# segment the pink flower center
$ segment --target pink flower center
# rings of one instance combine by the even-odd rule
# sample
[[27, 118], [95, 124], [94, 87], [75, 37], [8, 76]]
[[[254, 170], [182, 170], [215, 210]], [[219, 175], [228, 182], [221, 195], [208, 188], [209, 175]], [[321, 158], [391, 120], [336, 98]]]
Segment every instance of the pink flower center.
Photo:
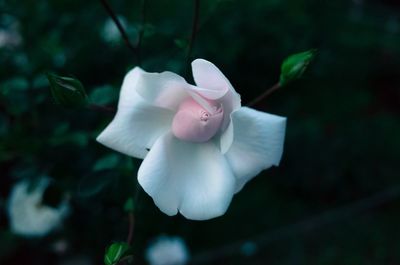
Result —
[[175, 114], [172, 125], [172, 132], [179, 139], [192, 142], [205, 142], [209, 140], [217, 133], [221, 126], [223, 117], [223, 108], [213, 101], [204, 100], [204, 104], [208, 104], [206, 109], [192, 98], [188, 98], [181, 103], [176, 114]]

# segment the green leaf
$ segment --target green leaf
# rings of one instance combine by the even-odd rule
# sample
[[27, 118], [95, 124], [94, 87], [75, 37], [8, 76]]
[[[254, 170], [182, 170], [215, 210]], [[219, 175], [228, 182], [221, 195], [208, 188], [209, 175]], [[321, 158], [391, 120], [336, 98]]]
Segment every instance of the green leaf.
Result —
[[174, 42], [177, 47], [181, 49], [186, 49], [188, 46], [188, 41], [185, 39], [175, 39]]
[[117, 181], [117, 177], [114, 171], [96, 171], [84, 177], [79, 181], [78, 188], [78, 196], [81, 197], [90, 197], [95, 195], [103, 191], [112, 184], [113, 181]]
[[[32, 95], [29, 95], [28, 91], [30, 87], [28, 80], [25, 78], [20, 76], [16, 76], [0, 83], [0, 101], [2, 101], [2, 106], [4, 103], [4, 107], [7, 113], [18, 116], [24, 113], [28, 112], [32, 112], [32, 106], [27, 103], [33, 99]], [[37, 94], [33, 95], [36, 96]]]
[[139, 27], [139, 31], [140, 29], [143, 33], [143, 38], [148, 38], [153, 36], [156, 32], [156, 28], [153, 24], [147, 23], [145, 24], [141, 27]]
[[314, 49], [308, 51], [291, 55], [284, 60], [281, 67], [280, 86], [288, 85], [287, 84], [300, 78], [304, 73], [308, 66], [315, 56], [317, 51]]
[[104, 257], [104, 261], [105, 265], [114, 265], [116, 264], [123, 259], [129, 257], [131, 252], [131, 248], [130, 248], [129, 244], [128, 244], [124, 242], [118, 242], [111, 244], [106, 250], [105, 256]]
[[118, 164], [120, 160], [120, 156], [116, 154], [110, 154], [98, 159], [93, 168], [94, 171], [99, 171], [109, 169], [114, 169]]
[[106, 105], [117, 101], [118, 100], [119, 90], [114, 88], [114, 87], [107, 85], [103, 86], [101, 86], [96, 88], [90, 93], [89, 97], [91, 102], [100, 105]]
[[29, 88], [29, 84], [25, 77], [17, 76], [12, 78], [11, 78], [1, 83], [0, 84], [0, 90], [2, 94], [7, 96], [8, 95], [17, 92], [24, 92]]
[[[0, 260], [4, 260], [4, 258], [8, 256], [8, 257], [17, 251], [19, 245], [19, 241], [17, 236], [13, 233], [11, 231], [3, 230], [1, 231], [0, 232], [0, 242], [2, 242], [2, 243], [2, 247], [0, 249]], [[3, 243], [3, 242], [7, 242], [5, 243]]]
[[131, 197], [125, 202], [124, 207], [124, 211], [125, 211], [129, 213], [134, 211], [134, 201], [132, 197]]
[[82, 84], [78, 79], [70, 77], [64, 77], [51, 73], [47, 73], [47, 77], [50, 84], [50, 88], [52, 93], [52, 95], [56, 102], [61, 105], [67, 107], [82, 107], [88, 104], [88, 97]]

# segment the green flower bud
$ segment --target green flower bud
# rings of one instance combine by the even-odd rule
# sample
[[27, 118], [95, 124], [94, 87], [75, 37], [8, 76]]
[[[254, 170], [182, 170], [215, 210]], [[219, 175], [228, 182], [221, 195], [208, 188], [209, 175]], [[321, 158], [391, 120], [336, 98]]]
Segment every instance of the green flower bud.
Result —
[[47, 77], [50, 84], [51, 93], [56, 102], [61, 105], [67, 107], [80, 107], [84, 106], [88, 104], [88, 98], [84, 88], [81, 82], [77, 79], [70, 77], [64, 77], [51, 73], [47, 73]]
[[107, 248], [104, 258], [104, 261], [105, 265], [114, 265], [118, 263], [121, 259], [128, 258], [130, 253], [130, 245], [124, 242], [117, 242], [112, 244]]
[[291, 55], [284, 60], [281, 67], [280, 85], [283, 86], [295, 80], [300, 78], [304, 73], [308, 66], [315, 56], [317, 51], [317, 50], [313, 49], [308, 51]]

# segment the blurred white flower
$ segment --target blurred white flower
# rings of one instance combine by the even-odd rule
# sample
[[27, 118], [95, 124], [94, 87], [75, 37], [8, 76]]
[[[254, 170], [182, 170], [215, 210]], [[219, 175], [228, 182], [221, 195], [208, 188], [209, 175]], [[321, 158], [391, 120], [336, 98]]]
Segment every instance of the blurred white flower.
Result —
[[19, 46], [22, 42], [22, 38], [19, 32], [19, 24], [17, 20], [13, 17], [8, 15], [4, 15], [0, 17], [0, 21], [4, 23], [5, 20], [6, 24], [7, 25], [3, 28], [0, 27], [0, 49], [3, 48], [13, 48]]
[[[111, 18], [108, 18], [104, 23], [102, 28], [101, 35], [104, 40], [112, 44], [116, 44], [120, 42], [122, 40], [122, 36], [114, 22]], [[127, 29], [128, 24], [125, 18], [121, 16], [118, 16], [118, 20], [119, 20], [124, 29]]]
[[23, 181], [15, 185], [10, 195], [8, 206], [8, 213], [12, 231], [17, 234], [25, 236], [43, 236], [60, 226], [63, 220], [69, 212], [69, 206], [66, 200], [62, 201], [57, 208], [50, 207], [42, 204], [42, 200], [43, 194], [49, 183], [49, 179], [43, 177], [32, 191], [28, 191], [29, 184], [27, 181]]
[[176, 237], [160, 236], [153, 242], [148, 247], [146, 251], [146, 259], [150, 265], [183, 265], [187, 263], [189, 259], [189, 252], [187, 247], [185, 243], [182, 238]]
[[67, 240], [65, 239], [60, 239], [52, 243], [52, 247], [51, 245], [53, 251], [58, 254], [61, 255], [65, 254], [68, 250], [69, 248], [69, 244]]
[[0, 30], [0, 48], [9, 47], [14, 47], [18, 46], [21, 42], [21, 38], [19, 34], [16, 32], [9, 30]]
[[190, 85], [180, 76], [170, 72], [156, 73], [148, 73], [137, 67], [132, 70], [126, 75], [121, 89], [117, 114], [105, 130], [98, 136], [97, 141], [110, 148], [131, 156], [144, 159], [138, 171], [138, 180], [142, 187], [152, 198], [161, 211], [169, 215], [175, 215], [179, 212], [188, 219], [203, 220], [220, 216], [225, 213], [235, 193], [241, 190], [244, 185], [261, 171], [279, 163], [282, 155], [286, 123], [286, 118], [258, 111], [241, 105], [241, 99], [228, 80], [214, 64], [202, 59], [198, 59], [192, 62], [193, 75], [197, 86]]
[[255, 254], [257, 252], [258, 248], [257, 244], [255, 242], [249, 241], [247, 241], [243, 243], [240, 249], [240, 252], [245, 256], [251, 256]]

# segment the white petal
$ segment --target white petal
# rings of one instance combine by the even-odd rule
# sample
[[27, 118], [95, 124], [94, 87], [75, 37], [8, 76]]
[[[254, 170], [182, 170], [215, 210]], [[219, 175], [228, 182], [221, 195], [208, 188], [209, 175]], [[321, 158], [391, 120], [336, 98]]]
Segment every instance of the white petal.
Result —
[[224, 154], [228, 151], [231, 146], [233, 142], [233, 128], [232, 119], [231, 117], [233, 113], [241, 107], [241, 100], [239, 95], [234, 91], [226, 94], [221, 100], [224, 110], [224, 119], [221, 127], [222, 127], [223, 130], [220, 137], [220, 148], [222, 153]]
[[[192, 62], [192, 66], [193, 76], [195, 81], [198, 86], [204, 89], [208, 89], [207, 93], [211, 93], [210, 91], [220, 92], [223, 96], [228, 90], [233, 89], [232, 86], [228, 80], [218, 68], [213, 64], [203, 59], [197, 59]], [[208, 95], [202, 95], [206, 97]]]
[[175, 215], [179, 210], [186, 218], [194, 220], [204, 220], [220, 216], [226, 212], [234, 193], [235, 185], [236, 181], [231, 169], [224, 156], [222, 156], [217, 147], [211, 142], [203, 143], [199, 144], [182, 141], [176, 138], [170, 133], [169, 133], [157, 140], [141, 165], [138, 174], [138, 178], [139, 182], [143, 188], [153, 199], [156, 205], [165, 213], [169, 215]]
[[197, 59], [192, 62], [192, 68], [194, 79], [197, 85], [201, 87], [207, 88], [211, 90], [220, 90], [227, 91], [218, 101], [222, 104], [224, 111], [224, 117], [221, 128], [223, 132], [221, 136], [221, 150], [224, 154], [228, 150], [232, 143], [233, 138], [232, 135], [232, 128], [230, 128], [231, 119], [230, 117], [231, 113], [241, 107], [241, 99], [239, 94], [235, 90], [229, 81], [225, 76], [215, 65], [210, 62], [203, 59]]
[[118, 108], [129, 107], [133, 106], [138, 100], [138, 94], [136, 90], [137, 83], [140, 76], [141, 75], [145, 73], [141, 68], [137, 67], [135, 67], [135, 68], [131, 70], [125, 75], [121, 88], [119, 97]]
[[[213, 91], [216, 95], [219, 90], [220, 95], [225, 96], [220, 100], [224, 107], [224, 111], [230, 114], [234, 110], [238, 109], [241, 105], [240, 95], [237, 93], [229, 81], [225, 76], [215, 65], [210, 62], [203, 59], [197, 59], [192, 62], [192, 66], [193, 76], [196, 83], [199, 87]], [[207, 97], [206, 95], [203, 96]]]
[[238, 180], [236, 191], [240, 190], [244, 184], [263, 170], [268, 168], [274, 165], [278, 166], [280, 162], [283, 151], [286, 123], [286, 118], [254, 110], [254, 109], [243, 107], [236, 111], [232, 114], [233, 132], [233, 143], [227, 153], [225, 154]]
[[203, 97], [210, 100], [216, 100], [221, 98], [229, 92], [229, 89], [222, 88], [217, 90], [215, 89], [209, 89], [191, 85], [186, 88], [190, 91], [187, 92], [195, 92], [202, 96]]
[[171, 72], [163, 72], [161, 73], [145, 73], [141, 74], [138, 80], [137, 87], [137, 93], [146, 101], [156, 106], [173, 110], [176, 110], [183, 99], [189, 96], [185, 90], [190, 86], [184, 79], [178, 75]]
[[233, 124], [234, 123], [230, 122], [224, 132], [221, 134], [220, 139], [220, 149], [222, 154], [225, 154], [230, 148], [233, 142], [234, 136], [234, 129]]
[[151, 147], [158, 137], [166, 133], [171, 127], [173, 116], [173, 112], [169, 110], [153, 106], [146, 102], [136, 93], [137, 81], [140, 75], [144, 73], [141, 69], [135, 68], [126, 75], [121, 90], [118, 108], [116, 115], [112, 121], [101, 134], [97, 137], [97, 141], [110, 148], [130, 156], [140, 158], [144, 158], [148, 152], [147, 149]]

